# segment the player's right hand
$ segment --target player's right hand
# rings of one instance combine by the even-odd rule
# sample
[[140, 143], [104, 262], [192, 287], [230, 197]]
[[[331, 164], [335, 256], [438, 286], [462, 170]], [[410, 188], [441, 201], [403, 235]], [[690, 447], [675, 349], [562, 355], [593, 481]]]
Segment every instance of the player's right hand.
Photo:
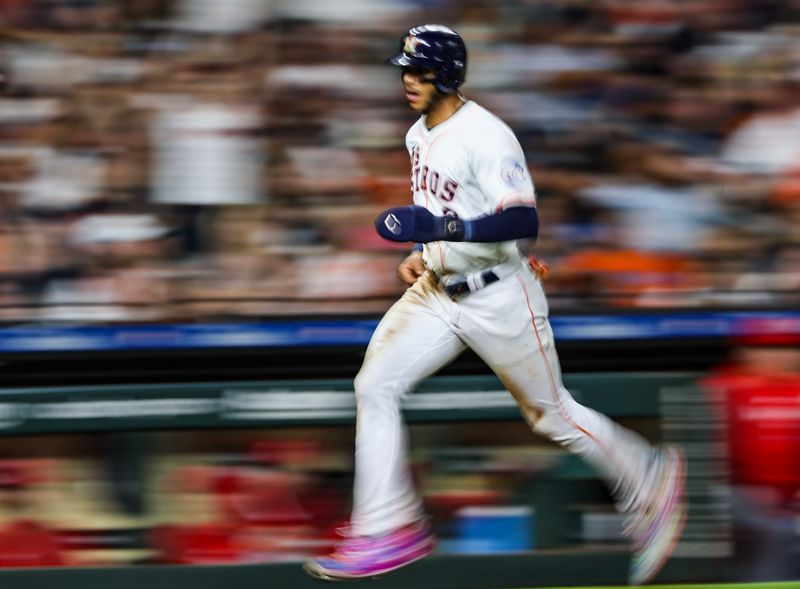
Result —
[[399, 279], [410, 286], [414, 284], [425, 271], [422, 253], [418, 251], [414, 251], [404, 259], [397, 267], [396, 272]]

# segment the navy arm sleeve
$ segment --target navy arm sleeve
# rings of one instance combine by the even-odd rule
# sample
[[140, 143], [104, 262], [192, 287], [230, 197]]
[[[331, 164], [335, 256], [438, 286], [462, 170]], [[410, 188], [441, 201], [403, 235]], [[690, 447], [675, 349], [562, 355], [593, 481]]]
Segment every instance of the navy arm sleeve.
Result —
[[531, 206], [514, 206], [497, 213], [464, 221], [464, 230], [463, 241], [474, 242], [500, 242], [526, 238], [535, 239], [538, 235], [538, 216], [536, 208]]
[[524, 238], [535, 239], [538, 234], [538, 216], [535, 206], [514, 206], [497, 213], [471, 219], [462, 219], [455, 216], [436, 216], [423, 207], [415, 205], [391, 208], [384, 211], [375, 219], [376, 230], [385, 239], [398, 242], [409, 242], [426, 243], [434, 241], [502, 242]]

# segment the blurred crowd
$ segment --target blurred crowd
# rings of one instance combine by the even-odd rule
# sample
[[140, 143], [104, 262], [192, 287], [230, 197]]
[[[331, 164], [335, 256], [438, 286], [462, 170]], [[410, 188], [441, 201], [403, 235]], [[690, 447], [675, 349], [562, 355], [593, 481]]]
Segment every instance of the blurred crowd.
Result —
[[496, 112], [512, 126], [523, 145], [537, 188], [542, 229], [537, 252], [552, 268], [548, 289], [555, 309], [594, 306], [644, 307], [783, 306], [797, 304], [800, 267], [800, 1], [791, 0], [340, 0], [0, 0], [0, 320], [7, 322], [183, 320], [302, 313], [372, 312], [385, 310], [402, 288], [393, 270], [406, 251], [375, 236], [371, 220], [384, 207], [409, 203], [408, 160], [403, 138], [414, 117], [404, 103], [397, 71], [383, 64], [409, 25], [440, 21], [458, 30], [469, 44], [470, 60], [464, 94]]

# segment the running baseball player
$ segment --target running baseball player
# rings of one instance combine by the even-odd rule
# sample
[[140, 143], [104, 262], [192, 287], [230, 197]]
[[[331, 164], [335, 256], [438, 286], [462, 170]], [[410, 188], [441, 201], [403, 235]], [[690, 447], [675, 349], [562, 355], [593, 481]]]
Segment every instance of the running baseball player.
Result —
[[376, 230], [385, 239], [416, 244], [396, 272], [410, 287], [385, 315], [371, 338], [362, 367], [355, 380], [357, 419], [353, 508], [349, 529], [332, 554], [305, 562], [306, 571], [328, 581], [381, 575], [431, 554], [435, 542], [407, 466], [405, 430], [400, 411], [400, 402], [422, 380], [453, 360], [468, 346], [482, 358], [514, 396], [532, 429], [584, 458], [606, 479], [620, 510], [629, 515], [626, 527], [634, 548], [629, 581], [639, 585], [652, 579], [670, 556], [683, 530], [685, 462], [678, 448], [654, 448], [641, 437], [575, 401], [563, 385], [546, 299], [537, 272], [518, 244], [535, 240], [538, 230], [536, 195], [522, 150], [513, 132], [501, 119], [459, 93], [467, 68], [467, 51], [459, 34], [441, 25], [424, 25], [410, 29], [401, 42], [401, 51], [388, 61], [401, 69], [403, 86], [409, 107], [422, 115], [405, 136], [410, 157], [413, 205], [386, 209], [375, 221]]

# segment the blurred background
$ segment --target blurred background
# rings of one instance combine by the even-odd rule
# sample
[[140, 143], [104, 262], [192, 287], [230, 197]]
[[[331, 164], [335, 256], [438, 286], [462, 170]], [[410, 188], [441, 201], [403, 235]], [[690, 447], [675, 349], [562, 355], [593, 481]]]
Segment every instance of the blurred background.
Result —
[[322, 0], [73, 0], [3, 0], [2, 9], [0, 156], [2, 314], [5, 321], [100, 320], [166, 320], [273, 314], [381, 311], [402, 290], [392, 271], [402, 252], [373, 233], [370, 222], [382, 207], [410, 202], [404, 134], [414, 118], [405, 104], [397, 71], [383, 64], [411, 23], [448, 22], [465, 37], [471, 53], [465, 94], [499, 114], [518, 133], [537, 186], [542, 227], [537, 251], [555, 269], [547, 289], [557, 310], [601, 304], [628, 307], [771, 305], [796, 303], [800, 274], [800, 79], [799, 2], [788, 0], [601, 1], [349, 0], [333, 6]]
[[[397, 70], [384, 64], [409, 26], [437, 21], [457, 29], [469, 47], [466, 95], [501, 116], [518, 134], [536, 185], [541, 228], [536, 254], [552, 268], [546, 284], [563, 363], [577, 396], [657, 441], [683, 443], [689, 455], [693, 511], [673, 579], [800, 579], [800, 351], [800, 0], [0, 0], [0, 385], [0, 509], [0, 566], [291, 562], [328, 548], [349, 510], [353, 409], [349, 382], [377, 319], [404, 289], [393, 270], [409, 248], [382, 241], [371, 224], [380, 209], [410, 202], [405, 132], [415, 118], [404, 102]], [[530, 554], [551, 549], [623, 554], [621, 523], [598, 479], [556, 448], [532, 436], [478, 359], [465, 355], [422, 400], [411, 429], [416, 470], [441, 539], [440, 555]], [[240, 398], [227, 384], [198, 389], [209, 381], [268, 383]]]

